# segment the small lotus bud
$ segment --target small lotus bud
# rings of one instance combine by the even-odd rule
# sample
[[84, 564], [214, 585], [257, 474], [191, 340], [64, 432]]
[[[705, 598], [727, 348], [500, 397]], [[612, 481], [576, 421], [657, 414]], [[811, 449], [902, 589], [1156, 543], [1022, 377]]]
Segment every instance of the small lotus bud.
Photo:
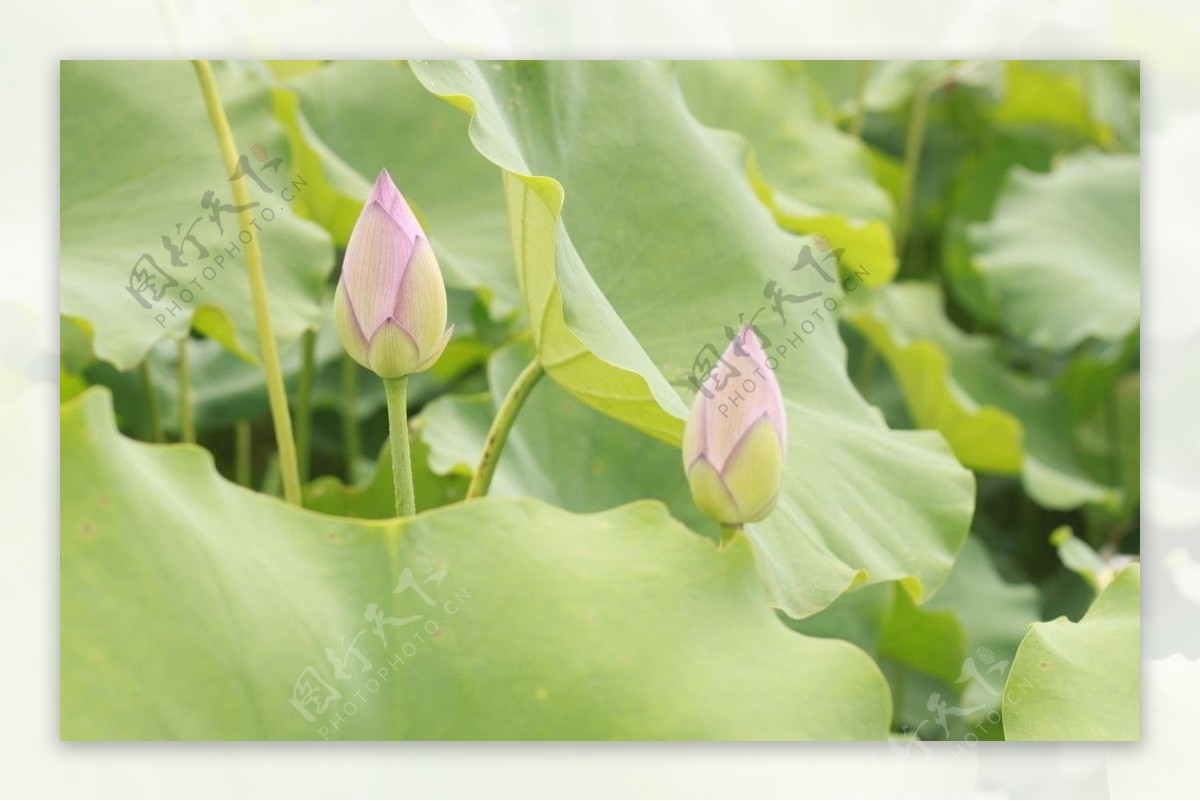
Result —
[[398, 378], [428, 369], [442, 354], [453, 330], [446, 330], [447, 300], [443, 279], [435, 255], [417, 219], [384, 169], [379, 175], [352, 232], [346, 251], [334, 301], [335, 323], [344, 347], [353, 359], [384, 378]]
[[704, 514], [722, 524], [737, 525], [763, 520], [774, 508], [780, 487], [787, 444], [786, 419], [781, 391], [758, 338], [748, 325], [732, 340], [716, 369], [716, 373], [696, 396], [685, 430], [682, 450], [684, 467], [694, 500]]

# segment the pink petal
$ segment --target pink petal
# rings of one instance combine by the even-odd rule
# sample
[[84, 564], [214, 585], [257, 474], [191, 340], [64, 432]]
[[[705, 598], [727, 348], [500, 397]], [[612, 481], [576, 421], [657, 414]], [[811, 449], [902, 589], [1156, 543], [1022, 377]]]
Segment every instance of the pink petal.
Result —
[[342, 278], [355, 316], [367, 339], [371, 338], [378, 329], [393, 313], [396, 297], [413, 248], [413, 242], [378, 201], [371, 201], [364, 208], [352, 232], [343, 263]]

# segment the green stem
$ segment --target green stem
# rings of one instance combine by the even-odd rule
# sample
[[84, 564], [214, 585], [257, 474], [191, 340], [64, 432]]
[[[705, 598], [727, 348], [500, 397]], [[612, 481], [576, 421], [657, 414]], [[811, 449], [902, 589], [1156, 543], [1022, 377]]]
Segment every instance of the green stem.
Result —
[[[296, 451], [282, 370], [269, 312], [267, 285], [257, 236], [244, 245], [259, 344], [262, 355], [285, 499], [296, 506], [301, 504], [301, 485]], [[239, 154], [221, 100], [211, 64], [205, 60], [193, 61], [204, 96], [207, 108], [226, 168], [231, 176], [236, 173]], [[234, 204], [239, 207], [238, 219], [241, 231], [251, 231], [253, 216], [245, 176], [232, 181]]]
[[296, 427], [296, 443], [301, 481], [307, 481], [310, 473], [310, 465], [312, 410], [311, 406], [315, 369], [316, 330], [306, 330], [302, 337], [302, 369], [298, 389]]
[[865, 123], [866, 110], [865, 105], [865, 90], [871, 70], [872, 61], [864, 60], [859, 62], [859, 68], [856, 85], [855, 96], [855, 110], [849, 132], [856, 137], [861, 138]]
[[863, 343], [864, 351], [862, 361], [860, 365], [856, 382], [860, 393], [869, 403], [872, 383], [878, 356], [876, 349], [864, 338]]
[[407, 416], [407, 394], [408, 376], [392, 379], [383, 379], [387, 400], [389, 424], [389, 438], [392, 460], [396, 512], [399, 517], [412, 516], [415, 512], [415, 500], [414, 496]]
[[930, 87], [923, 86], [918, 88], [914, 97], [912, 110], [906, 137], [904, 168], [897, 222], [896, 239], [896, 255], [899, 262], [903, 265], [903, 255], [912, 223], [913, 208], [915, 200], [916, 181], [920, 166], [928, 108], [932, 91]]
[[251, 447], [252, 442], [251, 433], [251, 426], [248, 420], [238, 420], [235, 425], [235, 479], [240, 486], [251, 487], [252, 452]]
[[178, 367], [180, 428], [181, 440], [187, 443], [195, 443], [196, 439], [193, 411], [191, 400], [189, 346], [189, 338], [186, 336], [178, 341]]
[[343, 428], [343, 444], [346, 467], [346, 481], [353, 485], [356, 480], [356, 471], [361, 452], [359, 427], [357, 417], [357, 398], [358, 364], [347, 355], [343, 359], [341, 381], [341, 413]]
[[151, 438], [153, 442], [161, 443], [165, 441], [157, 393], [149, 372], [149, 356], [139, 365], [139, 373], [146, 404], [146, 409]]
[[739, 524], [720, 524], [720, 547], [722, 550], [728, 547], [733, 541], [743, 530], [743, 526]]
[[502, 450], [518, 414], [525, 401], [545, 371], [536, 357], [520, 374], [502, 402], [488, 434], [480, 461], [467, 490], [466, 498], [483, 497], [488, 491]]
[[1115, 487], [1120, 487], [1122, 483], [1121, 456], [1120, 447], [1120, 418], [1115, 386], [1106, 393], [1103, 403], [1103, 412], [1107, 437], [1110, 448], [1107, 457], [1107, 468], [1109, 483]]

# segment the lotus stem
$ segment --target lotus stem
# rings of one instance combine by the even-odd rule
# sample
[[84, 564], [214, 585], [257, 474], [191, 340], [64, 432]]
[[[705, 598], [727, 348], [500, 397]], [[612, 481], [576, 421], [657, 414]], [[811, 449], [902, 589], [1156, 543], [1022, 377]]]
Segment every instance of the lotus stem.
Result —
[[153, 442], [160, 443], [165, 441], [157, 392], [150, 375], [149, 366], [149, 355], [139, 366], [139, 374], [146, 405], [146, 410], [150, 436]]
[[407, 396], [408, 376], [397, 378], [383, 379], [387, 398], [389, 426], [389, 438], [392, 460], [396, 511], [398, 516], [406, 518], [415, 514], [415, 500], [413, 486], [409, 436], [407, 420]]
[[306, 330], [302, 338], [302, 366], [297, 397], [296, 434], [296, 443], [298, 454], [298, 465], [302, 482], [307, 481], [310, 474], [312, 414], [312, 394], [315, 375], [315, 362], [316, 330]]
[[902, 265], [904, 251], [911, 228], [915, 199], [916, 182], [920, 166], [928, 108], [933, 90], [931, 86], [922, 85], [915, 93], [906, 137], [903, 178], [900, 197], [896, 231], [896, 256]]
[[502, 402], [488, 434], [480, 461], [467, 490], [466, 498], [482, 497], [487, 494], [503, 448], [518, 414], [532, 390], [545, 371], [536, 357], [520, 374]]
[[[255, 315], [257, 335], [262, 355], [285, 500], [295, 505], [301, 505], [302, 495], [296, 448], [278, 349], [270, 319], [267, 284], [257, 237], [252, 237], [244, 248]], [[231, 176], [235, 174], [239, 155], [232, 131], [222, 104], [211, 64], [205, 60], [195, 60], [194, 65], [225, 166]], [[248, 190], [243, 176], [231, 182], [235, 205], [239, 207], [238, 218], [241, 231], [249, 230], [253, 221]]]
[[180, 433], [182, 442], [195, 444], [196, 438], [193, 411], [191, 400], [189, 346], [189, 338], [185, 335], [178, 343], [178, 364]]
[[235, 479], [240, 486], [251, 487], [252, 457], [252, 432], [250, 423], [246, 420], [239, 420], [235, 425]]
[[850, 128], [850, 133], [856, 137], [861, 138], [865, 123], [866, 112], [865, 101], [865, 91], [871, 71], [872, 62], [868, 60], [861, 60], [859, 65], [855, 90], [855, 109]]
[[341, 380], [341, 399], [340, 408], [343, 426], [343, 449], [346, 466], [346, 481], [350, 484], [356, 483], [356, 471], [361, 452], [359, 427], [357, 417], [357, 399], [358, 365], [348, 355], [343, 358]]

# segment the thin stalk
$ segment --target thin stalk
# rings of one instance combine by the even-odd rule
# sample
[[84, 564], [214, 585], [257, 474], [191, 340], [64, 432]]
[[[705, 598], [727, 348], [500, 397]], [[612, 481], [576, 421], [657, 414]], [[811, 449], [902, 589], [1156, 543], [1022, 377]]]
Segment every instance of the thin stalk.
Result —
[[[257, 238], [252, 236], [245, 248], [258, 339], [262, 355], [285, 499], [295, 505], [301, 505], [301, 486], [296, 449], [280, 360], [269, 312], [267, 285]], [[226, 168], [231, 176], [235, 174], [239, 157], [237, 147], [221, 101], [211, 64], [205, 60], [193, 61], [204, 96], [207, 108]], [[233, 202], [239, 207], [238, 218], [241, 231], [250, 231], [253, 220], [248, 190], [244, 176], [232, 181]]]
[[389, 438], [392, 461], [396, 512], [399, 517], [412, 516], [415, 512], [415, 500], [413, 486], [407, 415], [407, 394], [408, 376], [383, 380], [387, 399], [389, 426]]
[[502, 450], [517, 416], [525, 401], [545, 371], [536, 357], [520, 374], [502, 402], [488, 434], [480, 461], [467, 490], [466, 498], [482, 497], [488, 492]]
[[151, 438], [153, 442], [161, 443], [165, 441], [157, 392], [150, 375], [148, 356], [139, 366], [139, 373], [146, 404], [146, 411]]
[[855, 93], [855, 112], [851, 122], [850, 133], [856, 137], [861, 138], [865, 122], [866, 111], [865, 104], [865, 90], [870, 73], [872, 62], [868, 60], [861, 60], [859, 64]]
[[235, 479], [240, 486], [251, 487], [252, 451], [251, 425], [248, 420], [238, 420], [235, 425]]
[[864, 351], [862, 361], [859, 367], [856, 383], [860, 394], [869, 401], [875, 368], [878, 358], [878, 352], [864, 337], [863, 341]]
[[279, 496], [281, 486], [278, 455], [273, 452], [268, 458], [262, 481], [262, 493], [274, 496]]
[[357, 396], [358, 370], [357, 363], [347, 355], [342, 361], [341, 390], [341, 413], [343, 428], [343, 444], [346, 467], [346, 481], [353, 485], [356, 480], [356, 470], [361, 454], [360, 434], [357, 416]]
[[743, 526], [739, 524], [720, 524], [720, 549], [723, 550], [729, 546], [733, 541], [743, 530]]
[[917, 176], [919, 171], [926, 126], [928, 108], [933, 88], [923, 85], [916, 92], [906, 137], [903, 179], [897, 220], [896, 243], [896, 257], [903, 265], [903, 254], [911, 228]]
[[1107, 456], [1107, 468], [1109, 483], [1113, 486], [1121, 486], [1122, 480], [1120, 441], [1120, 419], [1115, 387], [1106, 393], [1103, 403], [1104, 422], [1107, 436], [1110, 447]]
[[307, 481], [310, 473], [312, 410], [311, 406], [315, 369], [316, 330], [307, 330], [302, 336], [302, 367], [298, 389], [296, 425], [296, 443], [301, 481]]
[[189, 338], [186, 336], [178, 341], [178, 365], [180, 432], [182, 441], [188, 443], [195, 443], [196, 437], [192, 404], [191, 399], [189, 345]]

